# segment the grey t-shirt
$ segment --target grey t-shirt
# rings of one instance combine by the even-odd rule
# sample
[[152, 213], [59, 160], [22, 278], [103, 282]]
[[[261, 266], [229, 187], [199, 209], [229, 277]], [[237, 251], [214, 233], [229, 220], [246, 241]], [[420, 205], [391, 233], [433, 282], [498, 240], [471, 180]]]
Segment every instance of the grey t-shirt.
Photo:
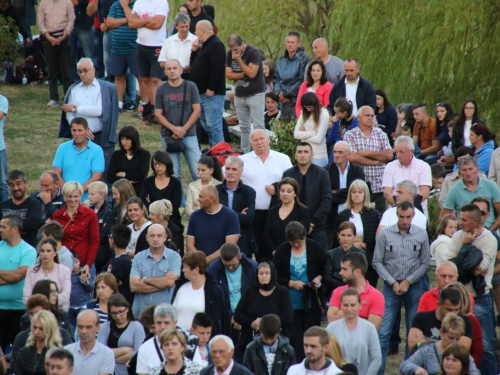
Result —
[[[329, 82], [333, 84], [337, 83], [345, 74], [344, 61], [337, 57], [329, 54], [330, 58], [329, 61], [325, 65], [326, 73], [326, 77]], [[307, 81], [307, 72], [309, 65], [309, 63], [305, 69], [304, 80]]]
[[[252, 79], [246, 76], [242, 79], [234, 81], [235, 95], [239, 97], [245, 97], [265, 92], [264, 86], [265, 87], [261, 55], [258, 49], [250, 45], [246, 45], [245, 51], [243, 52], [242, 59], [247, 66], [249, 63], [260, 66], [256, 76]], [[234, 73], [243, 73], [242, 69], [238, 63], [232, 59], [232, 53], [230, 49], [227, 53], [226, 62], [226, 67], [230, 67]]]
[[[163, 116], [172, 124], [176, 126], [182, 126], [186, 123], [193, 111], [192, 105], [201, 103], [197, 85], [190, 81], [183, 80], [182, 84], [177, 87], [173, 87], [167, 82], [164, 83], [157, 89], [155, 105], [155, 109], [163, 109]], [[180, 124], [181, 116], [183, 92], [185, 84], [187, 85], [186, 90], [183, 124]], [[187, 132], [186, 136], [196, 136], [196, 126], [194, 125]], [[162, 136], [164, 133], [162, 127]]]

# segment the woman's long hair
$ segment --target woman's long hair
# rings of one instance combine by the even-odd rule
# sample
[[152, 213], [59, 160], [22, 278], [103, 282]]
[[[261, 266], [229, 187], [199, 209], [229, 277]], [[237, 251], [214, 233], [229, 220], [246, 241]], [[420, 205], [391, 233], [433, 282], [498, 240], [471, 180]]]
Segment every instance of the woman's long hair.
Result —
[[308, 66], [307, 71], [306, 78], [307, 76], [306, 85], [308, 87], [312, 87], [314, 83], [314, 81], [311, 74], [313, 66], [315, 65], [319, 65], [320, 69], [321, 67], [322, 73], [320, 79], [320, 85], [326, 84], [327, 80], [326, 73], [326, 69], [322, 61], [314, 59], [315, 60], [312, 60]]
[[368, 186], [363, 180], [358, 179], [354, 181], [353, 181], [348, 190], [348, 196], [345, 204], [345, 208], [351, 211], [353, 207], [353, 203], [351, 198], [351, 194], [354, 189], [362, 190], [365, 194], [364, 201], [364, 209], [373, 209], [375, 206], [375, 204], [370, 202], [370, 192]]
[[[302, 119], [305, 123], [309, 118], [312, 115], [315, 126], [316, 129], [319, 125], [320, 115], [321, 109], [322, 107], [316, 94], [311, 92], [307, 92], [301, 97], [302, 115]], [[313, 107], [310, 113], [305, 107], [313, 106]]]
[[473, 99], [467, 99], [464, 103], [458, 118], [455, 122], [454, 128], [453, 129], [453, 133], [457, 135], [459, 139], [463, 139], [463, 133], [466, 121], [465, 110], [466, 105], [470, 103], [474, 105], [475, 108], [473, 116], [471, 121], [471, 125], [476, 123], [479, 122], [479, 112], [477, 102]]
[[[59, 258], [57, 254], [57, 242], [53, 239], [49, 237], [46, 237], [41, 239], [37, 246], [38, 255], [39, 253], [40, 255], [40, 250], [42, 246], [42, 245], [47, 244], [47, 243], [51, 245], [53, 249], [56, 254], [54, 261], [55, 263], [60, 264]], [[35, 265], [31, 271], [35, 273], [39, 271], [41, 267], [42, 262], [40, 256], [37, 256], [37, 261]]]
[[281, 187], [284, 185], [291, 185], [296, 195], [294, 199], [294, 204], [300, 207], [301, 208], [306, 208], [306, 206], [300, 202], [299, 197], [298, 199], [299, 191], [299, 185], [297, 181], [293, 178], [289, 177], [285, 177], [279, 182], [278, 187], [278, 198], [279, 196]]
[[[34, 322], [38, 321], [41, 323], [43, 331], [45, 335], [44, 343], [46, 348], [50, 349], [54, 347], [59, 347], [62, 345], [62, 341], [57, 321], [55, 317], [52, 313], [48, 311], [43, 310], [36, 313], [33, 317], [31, 321], [31, 327], [33, 327]], [[26, 346], [35, 346], [36, 344], [35, 340], [32, 333], [32, 328], [31, 330], [26, 343]]]

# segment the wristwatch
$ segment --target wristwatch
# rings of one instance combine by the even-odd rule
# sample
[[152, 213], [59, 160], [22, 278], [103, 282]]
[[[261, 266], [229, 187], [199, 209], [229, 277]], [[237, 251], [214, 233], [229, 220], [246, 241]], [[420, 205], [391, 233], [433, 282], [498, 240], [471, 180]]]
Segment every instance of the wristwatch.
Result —
[[147, 276], [143, 276], [142, 279], [144, 281], [149, 277]]

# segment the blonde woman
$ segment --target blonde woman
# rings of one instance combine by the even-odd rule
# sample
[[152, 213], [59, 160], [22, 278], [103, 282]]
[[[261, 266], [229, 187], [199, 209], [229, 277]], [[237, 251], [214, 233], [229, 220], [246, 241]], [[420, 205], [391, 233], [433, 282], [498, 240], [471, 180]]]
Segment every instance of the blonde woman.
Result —
[[172, 215], [173, 211], [173, 207], [170, 201], [166, 199], [161, 200], [151, 203], [149, 210], [149, 217], [150, 221], [154, 224], [158, 223], [167, 228], [171, 231], [172, 235], [171, 239], [176, 246], [181, 256], [184, 254], [184, 235], [183, 237], [184, 227], [180, 224], [175, 222], [170, 219]]
[[355, 365], [351, 363], [348, 363], [343, 354], [342, 349], [339, 342], [335, 336], [329, 333], [329, 348], [326, 356], [332, 360], [338, 368], [342, 370], [345, 373], [349, 373], [353, 375], [358, 375], [358, 371]]

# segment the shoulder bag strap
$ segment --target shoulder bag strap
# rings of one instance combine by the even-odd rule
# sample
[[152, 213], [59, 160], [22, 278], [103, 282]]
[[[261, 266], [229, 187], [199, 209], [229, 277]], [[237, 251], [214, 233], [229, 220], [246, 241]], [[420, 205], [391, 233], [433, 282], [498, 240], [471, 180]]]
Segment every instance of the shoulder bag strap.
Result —
[[186, 97], [187, 83], [184, 79], [183, 83], [184, 85], [182, 101], [181, 114], [180, 125], [178, 126], [183, 126], [184, 114], [185, 105]]

